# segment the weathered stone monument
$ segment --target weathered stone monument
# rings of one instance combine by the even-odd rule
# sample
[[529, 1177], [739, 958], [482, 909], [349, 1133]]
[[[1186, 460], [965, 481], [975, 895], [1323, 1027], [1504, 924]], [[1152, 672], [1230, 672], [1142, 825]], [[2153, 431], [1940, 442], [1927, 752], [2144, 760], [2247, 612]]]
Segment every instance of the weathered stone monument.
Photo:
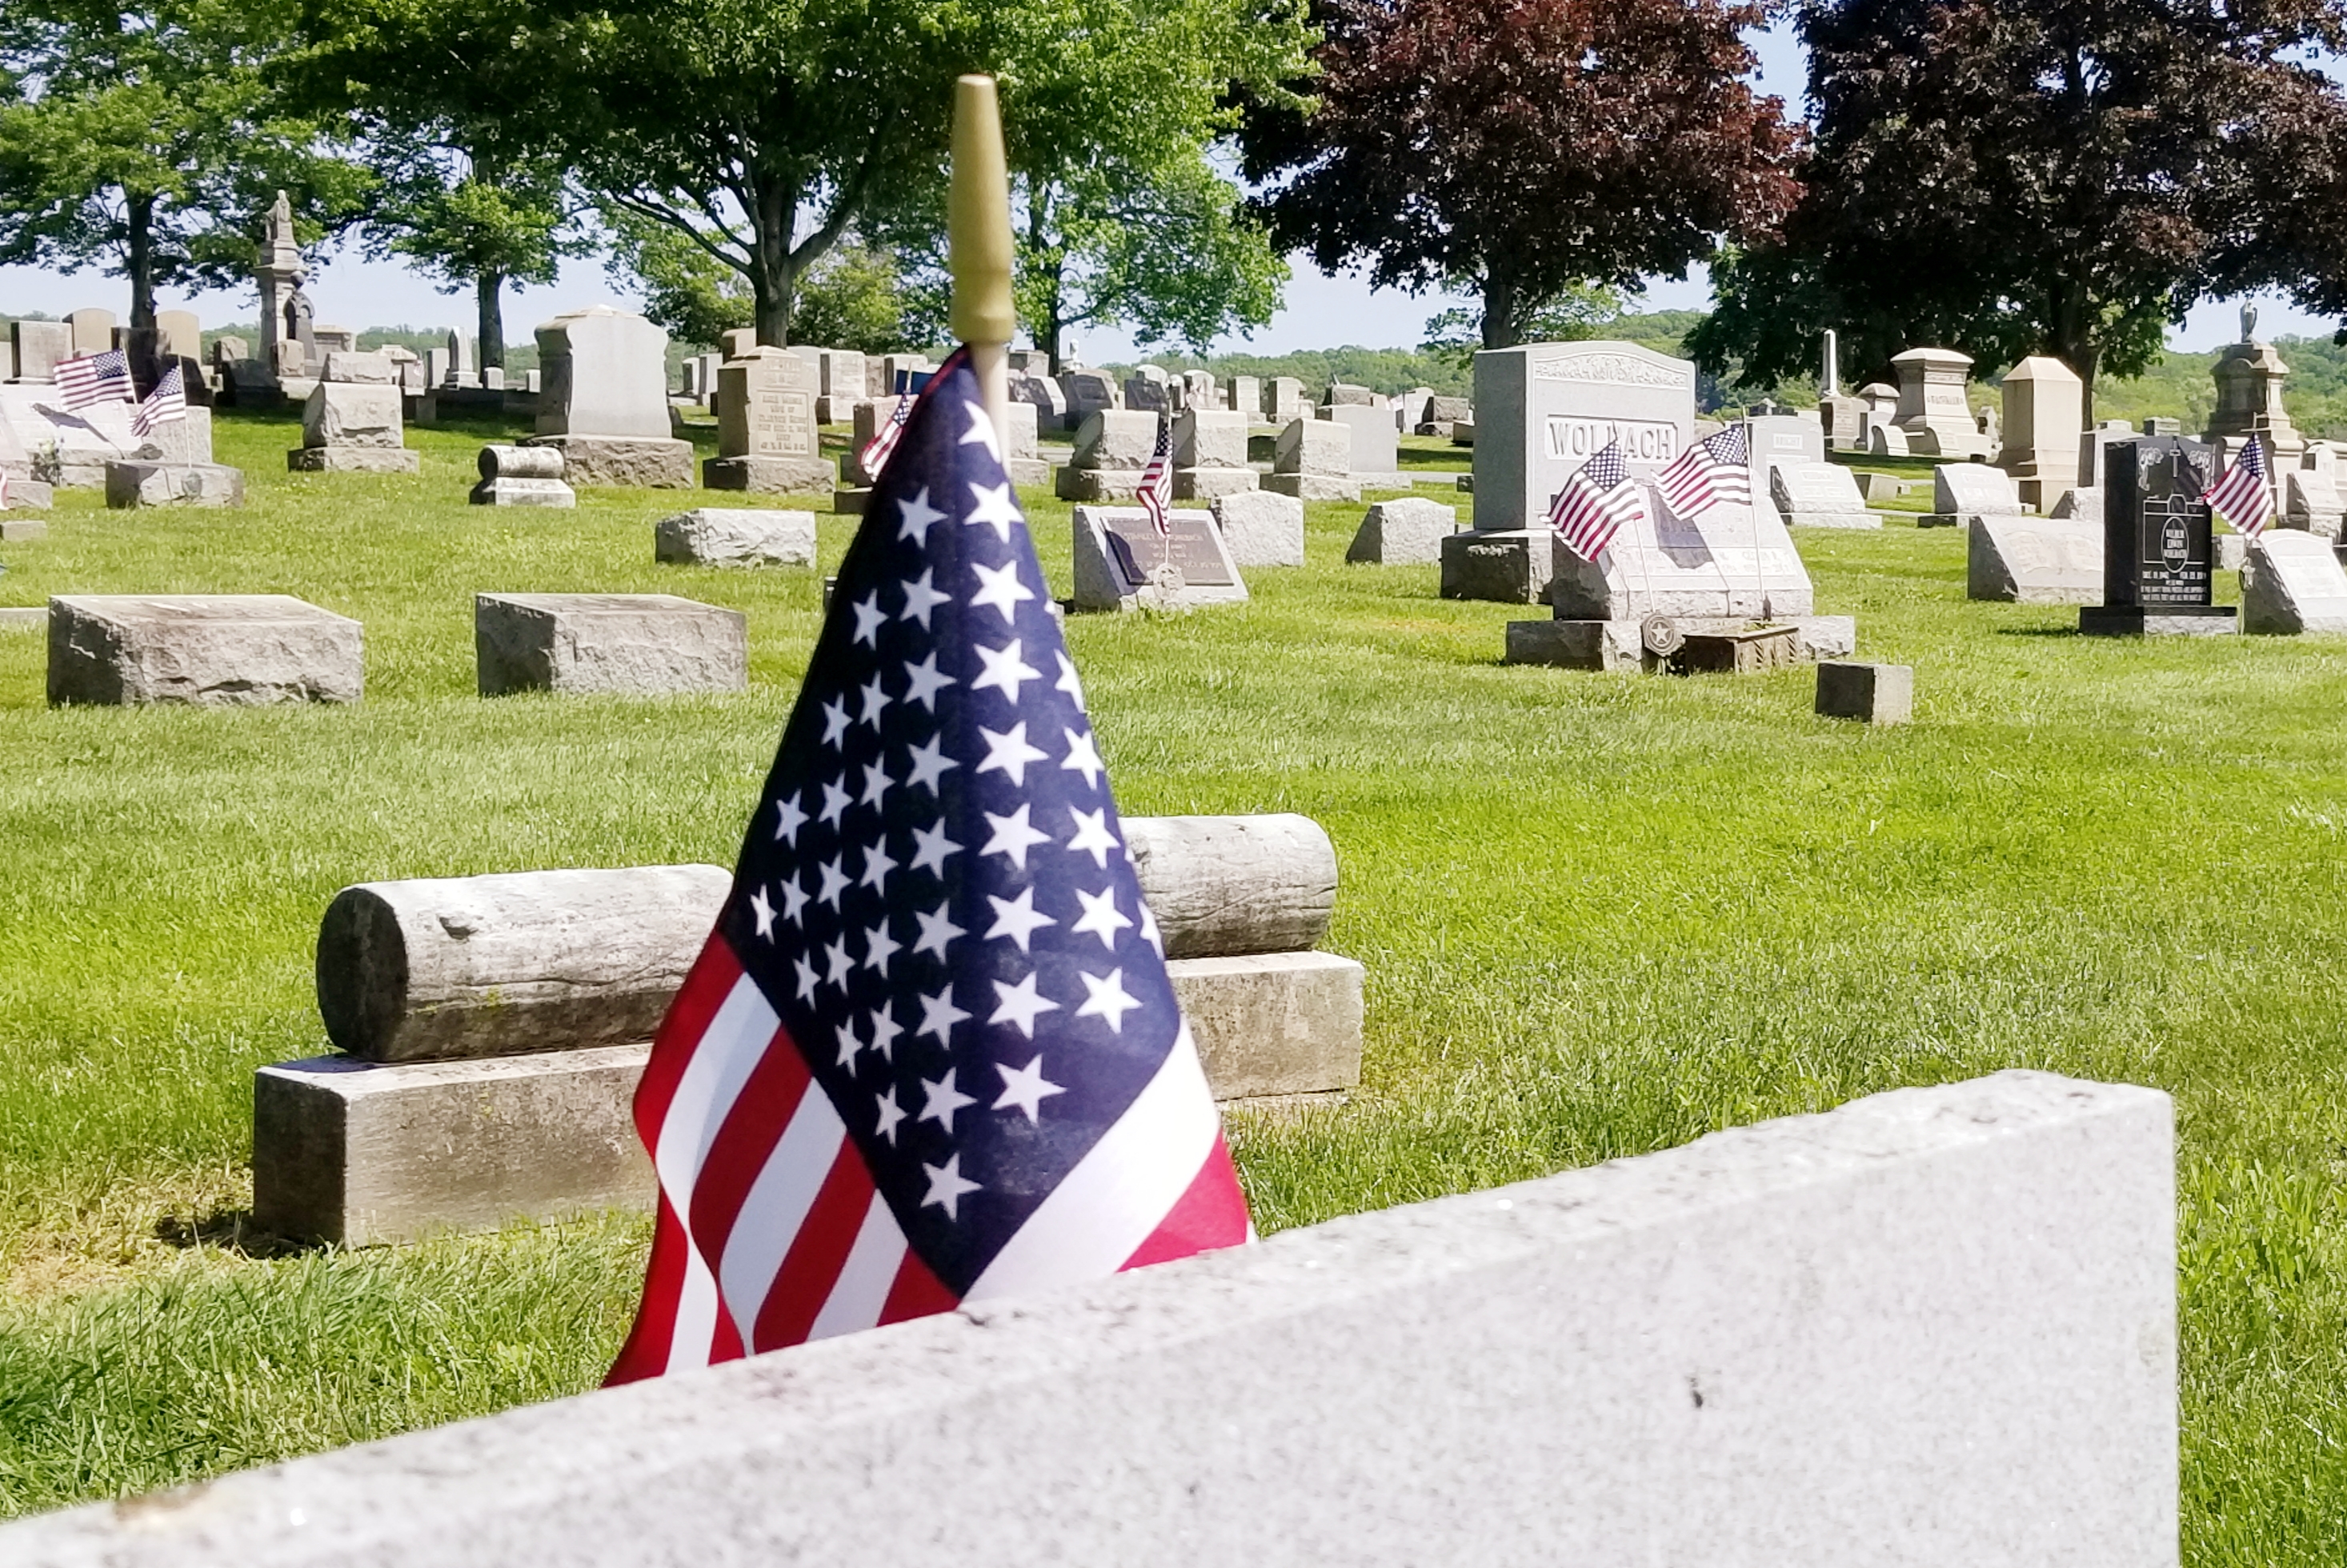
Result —
[[2332, 540], [2340, 539], [2342, 530], [2342, 515], [2347, 509], [2336, 484], [2335, 469], [2300, 468], [2284, 472], [2279, 527], [2310, 532]]
[[1981, 463], [1941, 464], [1933, 469], [1934, 511], [1918, 518], [1918, 527], [1964, 527], [1973, 518], [2027, 516], [2011, 477], [2002, 470]]
[[2212, 604], [2214, 561], [2210, 507], [2200, 498], [2215, 477], [2219, 453], [2212, 446], [2178, 437], [2144, 436], [2106, 447], [2104, 591], [2102, 604], [2080, 610], [2080, 630], [2088, 635], [2204, 635], [2230, 633], [2236, 630], [2236, 610]]
[[1292, 420], [1276, 436], [1273, 472], [1261, 480], [1262, 487], [1302, 500], [1359, 500], [1361, 487], [1352, 474], [1353, 432], [1347, 423], [1312, 418], [1308, 414]]
[[819, 364], [819, 386], [815, 413], [818, 424], [844, 424], [851, 422], [855, 404], [865, 397], [865, 356], [861, 352], [837, 349], [821, 350]]
[[1172, 431], [1174, 471], [1172, 494], [1179, 499], [1207, 499], [1259, 487], [1257, 476], [1247, 461], [1248, 416], [1244, 413], [1192, 406], [1174, 417]]
[[287, 330], [288, 311], [308, 274], [297, 243], [288, 197], [281, 190], [267, 218], [254, 275], [259, 292], [260, 361], [262, 374], [274, 378], [306, 375], [309, 368], [305, 351]]
[[1224, 383], [1222, 406], [1227, 410], [1240, 414], [1251, 424], [1262, 423], [1265, 416], [1263, 411], [1263, 384], [1261, 379], [1255, 376], [1234, 375]]
[[1108, 409], [1087, 415], [1078, 429], [1070, 463], [1055, 471], [1055, 494], [1062, 500], [1090, 502], [1131, 498], [1135, 495], [1143, 473], [1155, 448], [1161, 415], [1139, 410]]
[[2062, 361], [2047, 355], [2026, 356], [2007, 371], [2002, 384], [2002, 443], [1994, 464], [2014, 478], [2019, 500], [2034, 510], [2046, 511], [2076, 482], [2085, 420], [2083, 380]]
[[746, 620], [740, 612], [664, 594], [478, 594], [476, 599], [477, 676], [479, 692], [484, 698], [538, 690], [563, 695], [602, 694], [660, 695], [702, 692], [746, 691]]
[[671, 436], [665, 389], [667, 333], [639, 315], [600, 305], [559, 316], [536, 329], [543, 377], [536, 435], [524, 444], [556, 447], [563, 452], [566, 476], [571, 483], [671, 488], [693, 488], [692, 444]]
[[1819, 462], [1772, 465], [1766, 469], [1766, 480], [1771, 502], [1788, 525], [1843, 528], [1879, 529], [1882, 525], [1881, 516], [1867, 509], [1850, 469], [1836, 465]]
[[363, 692], [363, 637], [360, 623], [285, 595], [244, 596], [63, 596], [51, 599], [48, 620], [47, 695], [50, 704], [251, 706], [290, 702], [356, 702]]
[[1842, 392], [1839, 378], [1838, 334], [1829, 328], [1823, 333], [1823, 374], [1819, 387], [1819, 407], [1822, 434], [1826, 446], [1833, 451], [1863, 450], [1864, 429], [1868, 407], [1864, 398]]
[[1976, 600], [2032, 604], [2093, 605], [2101, 603], [2104, 590], [2104, 528], [2101, 517], [2042, 518], [2021, 516], [1973, 516], [1968, 522], [1967, 598]]
[[1209, 511], [1176, 509], [1167, 513], [1169, 533], [1161, 536], [1142, 508], [1079, 505], [1073, 511], [1073, 609], [1082, 611], [1186, 610], [1216, 604], [1245, 602], [1247, 589]]
[[1891, 358], [1891, 366], [1898, 384], [1897, 406], [1891, 423], [1903, 434], [1909, 452], [1984, 461], [1993, 453], [1994, 442], [1980, 428], [1965, 397], [1971, 357], [1952, 350], [1924, 347], [1911, 349]]
[[1262, 421], [1284, 427], [1295, 419], [1307, 415], [1309, 408], [1300, 379], [1293, 377], [1276, 377], [1261, 382], [1259, 408]]
[[556, 447], [492, 444], [483, 446], [477, 460], [480, 479], [469, 493], [468, 501], [472, 505], [575, 508], [576, 494], [565, 479], [564, 454]]
[[1756, 489], [1766, 483], [1768, 471], [1787, 465], [1823, 465], [1827, 460], [1823, 428], [1813, 413], [1799, 411], [1750, 414], [1739, 422], [1746, 429]]
[[1354, 481], [1389, 487], [1408, 486], [1409, 478], [1399, 472], [1399, 431], [1393, 421], [1391, 409], [1379, 399], [1377, 405], [1334, 405], [1321, 411], [1327, 421], [1346, 426], [1351, 433], [1349, 472]]
[[288, 469], [300, 472], [415, 473], [420, 469], [420, 456], [404, 447], [402, 392], [395, 365], [381, 354], [328, 353], [320, 377], [304, 404], [303, 446], [288, 452]]
[[71, 328], [67, 323], [16, 320], [11, 323], [10, 332], [14, 351], [14, 372], [12, 381], [27, 384], [47, 384], [53, 382], [55, 366], [73, 355]]
[[1210, 509], [1232, 561], [1240, 568], [1303, 566], [1305, 562], [1305, 522], [1303, 502], [1295, 498], [1258, 488], [1235, 491], [1214, 498]]
[[1443, 597], [1539, 603], [1553, 571], [1557, 540], [1547, 520], [1551, 503], [1571, 476], [1604, 447], [1616, 442], [1633, 475], [1652, 479], [1695, 438], [1695, 366], [1627, 342], [1591, 341], [1523, 345], [1475, 354], [1474, 529], [1444, 542]]
[[1081, 429], [1084, 420], [1093, 414], [1122, 409], [1122, 400], [1114, 382], [1105, 372], [1089, 369], [1071, 369], [1059, 377], [1059, 384], [1064, 395], [1064, 427], [1072, 430]]
[[1420, 497], [1402, 497], [1370, 504], [1347, 551], [1346, 559], [1350, 564], [1431, 565], [1442, 562], [1444, 543], [1458, 531], [1456, 508]]
[[73, 351], [76, 354], [102, 353], [114, 348], [118, 320], [113, 311], [97, 307], [85, 307], [68, 313], [64, 320], [71, 335]]
[[2305, 531], [2270, 528], [2248, 542], [2240, 571], [2240, 629], [2245, 633], [2272, 635], [2347, 632], [2347, 577], [2330, 541]]
[[2249, 436], [2255, 435], [2264, 440], [2274, 472], [2297, 468], [2306, 450], [2306, 438], [2296, 430], [2283, 405], [2282, 387], [2290, 370], [2270, 345], [2255, 340], [2256, 307], [2244, 306], [2241, 313], [2242, 342], [2225, 349], [2210, 371], [2216, 384], [2216, 403], [2209, 416], [2204, 437], [2230, 458]]
[[662, 563], [739, 567], [786, 566], [813, 568], [816, 560], [816, 518], [812, 511], [758, 508], [699, 508], [662, 518], [655, 526], [655, 559]]
[[775, 494], [831, 489], [839, 478], [835, 462], [820, 453], [815, 409], [820, 366], [809, 358], [781, 348], [759, 347], [727, 361], [719, 368], [719, 456], [702, 464], [702, 482], [707, 488]]
[[[190, 405], [180, 419], [164, 423], [144, 438], [127, 434], [119, 445], [132, 454], [128, 458], [106, 458], [102, 478], [109, 508], [164, 507], [241, 507], [244, 499], [244, 477], [241, 470], [213, 462], [210, 408]], [[114, 405], [108, 407], [108, 420], [118, 419], [127, 432], [129, 405]]]

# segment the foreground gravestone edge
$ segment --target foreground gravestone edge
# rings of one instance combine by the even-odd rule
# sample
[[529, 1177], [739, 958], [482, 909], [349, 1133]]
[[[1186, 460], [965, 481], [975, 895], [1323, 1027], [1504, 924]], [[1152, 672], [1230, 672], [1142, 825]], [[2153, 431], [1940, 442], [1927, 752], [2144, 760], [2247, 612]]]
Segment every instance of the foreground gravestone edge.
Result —
[[975, 1568], [1057, 1561], [1143, 1565], [1311, 1560], [1383, 1568], [1445, 1562], [1503, 1568], [1566, 1563], [2085, 1563], [2172, 1568], [2179, 1559], [2173, 1116], [2159, 1092], [2016, 1071], [1713, 1134], [1684, 1147], [1508, 1187], [1349, 1217], [1035, 1298], [967, 1303], [958, 1312], [228, 1476], [185, 1494], [92, 1505], [0, 1529], [0, 1556], [54, 1568], [180, 1568], [237, 1561], [285, 1568], [721, 1561], [907, 1560], [944, 1538]]

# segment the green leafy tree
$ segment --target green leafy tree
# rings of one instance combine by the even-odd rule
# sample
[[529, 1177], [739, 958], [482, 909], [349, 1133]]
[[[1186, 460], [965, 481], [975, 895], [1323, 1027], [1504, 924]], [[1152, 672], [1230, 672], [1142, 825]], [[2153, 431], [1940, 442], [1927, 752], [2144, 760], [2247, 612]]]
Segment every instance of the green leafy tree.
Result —
[[2158, 355], [2163, 326], [2208, 292], [2275, 271], [2285, 252], [2273, 230], [2303, 187], [2293, 128], [2336, 122], [2338, 93], [2304, 53], [2341, 47], [2341, 18], [2323, 0], [2265, 0], [2254, 6], [2209, 7], [2192, 0], [1804, 0], [1799, 27], [1809, 49], [1816, 141], [1801, 199], [1776, 242], [1726, 259], [1714, 272], [1720, 309], [1693, 342], [1699, 361], [1717, 370], [1738, 360], [1750, 381], [1804, 373], [1822, 328], [1840, 330], [1847, 366], [1863, 378], [1904, 347], [1936, 343], [1971, 354], [1983, 372], [2036, 352], [2059, 356], [2093, 388], [2098, 374], [2132, 374]]
[[9, 0], [0, 6], [0, 263], [34, 263], [72, 272], [95, 264], [128, 281], [132, 325], [152, 327], [158, 289], [237, 286], [249, 277], [260, 220], [278, 187], [294, 193], [297, 217], [312, 236], [355, 218], [369, 183], [364, 171], [317, 151], [317, 127], [272, 93], [261, 69], [286, 20], [270, 0], [164, 0], [135, 7], [67, 0]]
[[506, 364], [503, 302], [508, 283], [550, 284], [557, 281], [562, 258], [589, 254], [598, 246], [575, 220], [560, 168], [541, 161], [493, 167], [453, 146], [430, 146], [403, 154], [388, 152], [388, 138], [372, 143], [373, 157], [384, 177], [384, 195], [374, 203], [364, 227], [372, 243], [382, 251], [405, 259], [437, 280], [442, 292], [471, 292], [475, 299], [478, 353], [484, 367]]
[[1542, 308], [1591, 284], [1629, 289], [1654, 272], [1680, 277], [1722, 241], [1768, 233], [1797, 193], [1790, 169], [1801, 139], [1776, 99], [1756, 96], [1744, 80], [1756, 63], [1742, 34], [1767, 20], [1767, 5], [1723, 0], [1322, 0], [1315, 106], [1307, 115], [1272, 102], [1252, 107], [1244, 139], [1248, 177], [1271, 188], [1262, 204], [1279, 240], [1306, 249], [1325, 272], [1368, 262], [1372, 283], [1417, 291], [1439, 285], [1480, 295], [1481, 347], [1518, 343]]

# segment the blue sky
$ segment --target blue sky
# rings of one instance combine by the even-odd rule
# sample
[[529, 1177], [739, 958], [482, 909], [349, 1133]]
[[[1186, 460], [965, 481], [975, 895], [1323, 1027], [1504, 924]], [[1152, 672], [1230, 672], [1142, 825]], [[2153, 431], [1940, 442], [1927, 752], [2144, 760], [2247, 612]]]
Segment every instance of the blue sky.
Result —
[[[1299, 256], [1282, 312], [1264, 330], [1215, 345], [1270, 354], [1354, 344], [1375, 347], [1415, 345], [1427, 318], [1455, 302], [1440, 295], [1370, 290], [1358, 276], [1321, 274]], [[472, 324], [471, 295], [443, 294], [405, 267], [344, 251], [322, 258], [309, 288], [320, 321], [355, 328], [404, 324], [426, 328]], [[95, 270], [70, 276], [42, 268], [0, 267], [0, 315], [36, 312], [56, 314], [93, 303], [128, 314], [127, 288]], [[627, 295], [607, 278], [600, 262], [569, 263], [557, 285], [509, 292], [505, 317], [508, 338], [523, 338], [533, 325], [564, 310], [599, 302], [626, 302]], [[1799, 109], [1805, 73], [1803, 54], [1787, 25], [1754, 36], [1760, 86]], [[2173, 345], [2200, 351], [2229, 343], [2238, 334], [2238, 302], [2213, 302], [2198, 306], [2169, 337]], [[2260, 296], [2261, 336], [2327, 334], [2337, 323], [2300, 312], [2280, 296]], [[209, 323], [251, 319], [256, 308], [250, 290], [165, 299], [163, 305], [192, 307]], [[1708, 304], [1708, 283], [1699, 270], [1687, 280], [1653, 279], [1643, 304], [1649, 309], [1703, 308]], [[1078, 336], [1084, 358], [1099, 364], [1139, 357], [1137, 347], [1122, 333], [1098, 332]]]

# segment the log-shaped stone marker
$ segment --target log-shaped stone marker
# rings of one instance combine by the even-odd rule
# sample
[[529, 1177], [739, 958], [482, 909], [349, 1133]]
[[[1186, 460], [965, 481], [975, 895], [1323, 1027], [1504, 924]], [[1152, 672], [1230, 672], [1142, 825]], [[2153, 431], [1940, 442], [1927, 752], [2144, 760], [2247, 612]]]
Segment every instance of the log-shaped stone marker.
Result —
[[48, 619], [47, 693], [49, 703], [255, 705], [292, 702], [357, 702], [364, 685], [362, 624], [287, 595], [224, 596], [65, 596], [51, 599]]
[[483, 697], [537, 690], [566, 694], [666, 694], [746, 690], [746, 620], [741, 613], [669, 595], [555, 594], [480, 594], [476, 600], [477, 686]]
[[[369, 884], [345, 888], [327, 908], [317, 946], [317, 997], [331, 1040], [348, 1055], [261, 1068], [255, 1083], [255, 1212], [261, 1226], [281, 1235], [360, 1245], [651, 1200], [651, 1182], [628, 1111], [651, 1035], [706, 939], [733, 880], [716, 866], [544, 872]], [[1356, 960], [1310, 950], [1329, 926], [1337, 879], [1327, 835], [1307, 817], [1279, 815], [1125, 819], [1126, 845], [1165, 945], [1172, 979], [1216, 1096], [1227, 1102], [1290, 1104], [1338, 1098], [1359, 1080], [1364, 969]]]

